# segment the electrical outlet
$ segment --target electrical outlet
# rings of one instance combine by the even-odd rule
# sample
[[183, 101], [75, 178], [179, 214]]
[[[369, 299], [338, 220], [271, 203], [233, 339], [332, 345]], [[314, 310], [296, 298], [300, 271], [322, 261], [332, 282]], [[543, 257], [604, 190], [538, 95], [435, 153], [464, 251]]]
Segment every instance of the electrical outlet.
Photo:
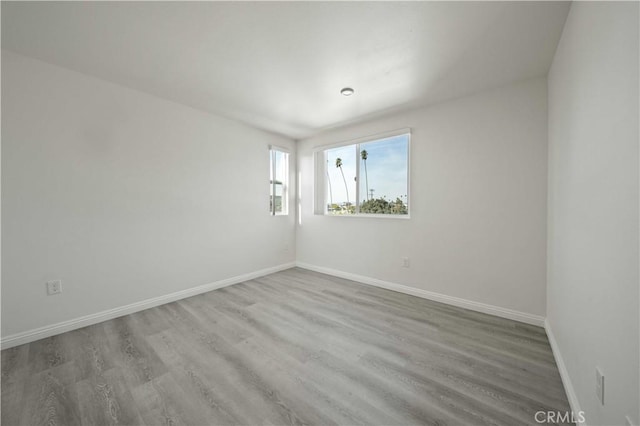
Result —
[[601, 404], [604, 405], [604, 390], [605, 392], [604, 384], [605, 386], [604, 380], [604, 376], [602, 372], [601, 372], [599, 368], [596, 368], [596, 394]]
[[402, 260], [402, 267], [405, 268], [409, 268], [410, 266], [410, 262], [408, 257], [403, 257]]
[[62, 292], [62, 285], [61, 280], [51, 280], [53, 281], [48, 281], [46, 284], [47, 290], [47, 294], [49, 295], [53, 295], [58, 294]]

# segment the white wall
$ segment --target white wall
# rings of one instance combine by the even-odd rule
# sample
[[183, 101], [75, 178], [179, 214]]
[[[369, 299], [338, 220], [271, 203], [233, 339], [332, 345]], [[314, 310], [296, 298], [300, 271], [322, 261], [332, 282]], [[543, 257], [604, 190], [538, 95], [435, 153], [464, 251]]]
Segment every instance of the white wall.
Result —
[[[638, 27], [639, 11], [637, 2], [573, 2], [549, 75], [549, 158], [548, 277], [547, 312], [549, 324], [569, 375], [572, 389], [586, 415], [587, 424], [623, 425], [628, 414], [635, 424], [639, 423], [639, 352], [638, 199], [639, 86]], [[595, 394], [595, 367], [600, 367], [605, 375], [605, 406], [600, 405]]]
[[[298, 262], [377, 279], [543, 317], [545, 312], [546, 260], [546, 216], [547, 136], [546, 79], [540, 78], [363, 124], [342, 128], [299, 142], [298, 147], [302, 213], [297, 231]], [[405, 127], [412, 127], [411, 156], [411, 216], [410, 220], [322, 216], [313, 214], [314, 169], [313, 152], [315, 147]], [[410, 257], [410, 269], [401, 268], [401, 257]]]
[[[296, 149], [293, 141], [78, 73], [4, 51], [2, 61], [2, 333], [3, 337], [197, 286], [295, 261], [295, 216], [271, 217], [268, 213], [269, 143]], [[64, 294], [47, 297], [45, 290], [45, 280], [62, 279]]]

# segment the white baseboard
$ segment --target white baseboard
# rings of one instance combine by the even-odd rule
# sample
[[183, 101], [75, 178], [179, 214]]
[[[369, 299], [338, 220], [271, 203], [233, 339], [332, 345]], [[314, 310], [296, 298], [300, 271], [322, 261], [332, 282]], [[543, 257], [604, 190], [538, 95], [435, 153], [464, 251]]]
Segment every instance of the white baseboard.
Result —
[[142, 301], [77, 318], [3, 337], [0, 341], [0, 349], [5, 349], [34, 341], [101, 322], [147, 309], [217, 289], [232, 285], [297, 266], [294, 261], [272, 267], [225, 279]]
[[544, 317], [500, 307], [442, 294], [404, 285], [355, 274], [309, 264], [302, 262], [296, 262], [296, 266], [302, 268], [370, 285], [435, 301], [479, 312], [513, 320], [537, 326], [543, 327], [545, 319]]
[[[578, 414], [581, 410], [580, 405], [563, 358], [552, 330], [549, 322], [546, 318], [544, 322], [544, 327], [556, 362], [561, 378], [572, 412], [575, 413], [576, 419]], [[586, 422], [578, 423], [582, 426], [586, 426]]]

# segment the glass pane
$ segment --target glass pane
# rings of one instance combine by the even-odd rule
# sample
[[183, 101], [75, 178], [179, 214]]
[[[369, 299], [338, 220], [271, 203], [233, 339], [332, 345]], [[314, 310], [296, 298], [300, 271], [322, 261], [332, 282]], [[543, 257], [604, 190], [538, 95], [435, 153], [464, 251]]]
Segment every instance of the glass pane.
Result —
[[273, 163], [274, 157], [274, 151], [272, 150], [271, 149], [270, 154], [269, 162], [270, 166], [269, 184], [270, 204], [269, 209], [270, 213], [273, 213], [273, 208], [274, 192], [273, 194], [274, 189], [273, 185], [274, 173]]
[[356, 150], [355, 145], [351, 145], [332, 149], [326, 150], [326, 161], [327, 197], [326, 201], [328, 214], [355, 214], [356, 183], [355, 181], [356, 175]]
[[408, 214], [408, 147], [409, 135], [401, 135], [365, 143], [360, 145], [360, 213], [367, 214]]
[[275, 212], [278, 213], [282, 213], [283, 211], [282, 199], [283, 195], [283, 189], [281, 184], [276, 184], [275, 191], [276, 189], [275, 202]]
[[275, 204], [275, 213], [286, 213], [286, 200], [286, 192], [288, 173], [288, 154], [284, 152], [273, 150], [272, 153], [272, 160], [270, 170], [270, 182], [271, 186], [270, 193], [270, 206], [272, 213], [274, 210], [274, 202]]

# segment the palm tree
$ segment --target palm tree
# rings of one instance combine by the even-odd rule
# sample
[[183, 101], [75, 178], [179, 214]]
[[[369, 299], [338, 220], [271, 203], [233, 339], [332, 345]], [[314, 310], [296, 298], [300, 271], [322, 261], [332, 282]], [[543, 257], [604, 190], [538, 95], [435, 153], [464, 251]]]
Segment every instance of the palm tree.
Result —
[[329, 189], [330, 201], [330, 205], [332, 209], [333, 207], [332, 188], [331, 183], [330, 176], [328, 170], [328, 166], [329, 160], [327, 160], [327, 169], [326, 173], [328, 181]]
[[347, 206], [350, 205], [348, 191], [348, 189], [346, 181], [342, 167], [342, 162], [341, 158], [337, 158], [336, 161], [336, 167], [340, 169], [343, 179], [345, 186], [346, 193], [347, 199]]
[[368, 182], [367, 163], [368, 153], [366, 150], [362, 150], [361, 153], [361, 157], [364, 163], [365, 170], [366, 186], [366, 192], [367, 200], [369, 200], [369, 191]]

